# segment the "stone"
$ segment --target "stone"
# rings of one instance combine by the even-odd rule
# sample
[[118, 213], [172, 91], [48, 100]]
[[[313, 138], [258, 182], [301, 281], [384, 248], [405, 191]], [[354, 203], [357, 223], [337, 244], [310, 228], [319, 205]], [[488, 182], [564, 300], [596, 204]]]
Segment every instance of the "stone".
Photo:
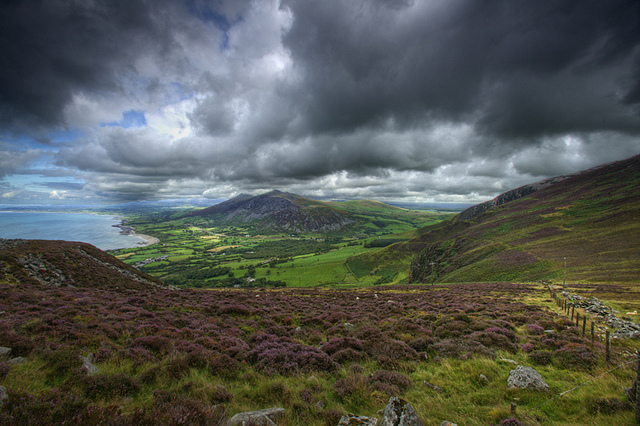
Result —
[[93, 354], [89, 354], [87, 357], [81, 356], [80, 356], [83, 361], [83, 365], [82, 365], [81, 369], [87, 372], [88, 375], [93, 375], [97, 373], [98, 373], [98, 369], [92, 362], [93, 358]]
[[2, 406], [3, 405], [5, 400], [8, 398], [8, 394], [6, 389], [4, 386], [0, 386], [0, 406]]
[[0, 347], [0, 357], [7, 356], [11, 353], [12, 349], [13, 348], [4, 347]]
[[357, 416], [353, 414], [349, 414], [345, 416], [342, 416], [337, 426], [377, 426], [378, 420], [374, 418], [363, 416]]
[[272, 426], [277, 424], [272, 419], [286, 413], [284, 408], [275, 407], [266, 409], [248, 412], [238, 413], [233, 416], [226, 424], [228, 426], [241, 426], [245, 425], [266, 426]]
[[519, 365], [515, 369], [510, 371], [507, 381], [507, 387], [510, 389], [514, 388], [527, 389], [545, 392], [548, 392], [550, 388], [539, 373], [532, 368]]
[[414, 408], [407, 402], [395, 396], [390, 398], [387, 406], [384, 411], [383, 418], [381, 422], [381, 426], [424, 426], [424, 424], [417, 414]]
[[22, 364], [26, 362], [26, 358], [22, 357], [16, 357], [9, 360], [9, 364], [15, 365], [20, 364]]
[[439, 425], [442, 426], [457, 426], [457, 424], [456, 424], [446, 420], [444, 421]]
[[504, 362], [513, 364], [517, 366], [518, 364], [515, 360], [504, 358], [503, 358], [498, 361], [503, 362]]
[[479, 376], [480, 379], [485, 382], [489, 382], [488, 378], [483, 374], [481, 373]]

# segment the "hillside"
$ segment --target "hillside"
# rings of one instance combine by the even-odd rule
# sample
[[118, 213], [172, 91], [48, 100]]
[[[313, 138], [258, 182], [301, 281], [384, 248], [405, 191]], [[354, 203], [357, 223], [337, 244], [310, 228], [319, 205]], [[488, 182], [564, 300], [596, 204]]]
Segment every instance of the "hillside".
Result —
[[105, 290], [124, 289], [130, 290], [149, 291], [169, 287], [161, 281], [127, 264], [89, 244], [78, 242], [38, 240], [14, 240], [0, 239], [0, 280], [16, 283], [45, 284], [54, 287], [96, 288]]
[[275, 190], [270, 192], [256, 196], [242, 194], [232, 199], [216, 205], [189, 213], [186, 217], [202, 217], [220, 224], [230, 225], [235, 224], [244, 225], [251, 224], [262, 230], [277, 230], [289, 232], [330, 232], [337, 231], [354, 222], [348, 215], [324, 203], [306, 198], [298, 195]]
[[639, 249], [640, 231], [640, 195], [637, 190], [640, 180], [640, 155], [625, 160], [607, 164], [567, 176], [553, 178], [507, 192], [492, 200], [466, 210], [451, 220], [422, 230], [422, 235], [408, 243], [403, 249], [417, 254], [411, 265], [410, 278], [411, 282], [452, 281], [563, 280], [566, 257], [566, 279], [572, 281], [605, 282], [638, 282], [640, 275]]

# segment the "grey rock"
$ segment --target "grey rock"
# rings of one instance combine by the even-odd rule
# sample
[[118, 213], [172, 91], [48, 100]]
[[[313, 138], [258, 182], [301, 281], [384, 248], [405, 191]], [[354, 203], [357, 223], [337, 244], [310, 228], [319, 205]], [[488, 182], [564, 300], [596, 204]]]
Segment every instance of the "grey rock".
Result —
[[0, 357], [7, 356], [11, 353], [12, 349], [13, 348], [4, 347], [0, 347]]
[[4, 403], [4, 399], [5, 401], [8, 397], [8, 394], [6, 389], [4, 386], [0, 386], [0, 405], [1, 407]]
[[81, 356], [80, 356], [83, 361], [83, 365], [82, 365], [81, 369], [87, 372], [87, 374], [91, 376], [97, 373], [98, 373], [98, 368], [92, 363], [93, 359], [93, 354], [89, 354], [87, 357]]
[[285, 408], [272, 408], [248, 412], [238, 413], [233, 416], [226, 424], [228, 426], [241, 426], [245, 425], [268, 426], [277, 425], [272, 419], [285, 413]]
[[532, 368], [518, 365], [515, 369], [510, 371], [507, 381], [507, 387], [511, 389], [516, 388], [535, 390], [544, 392], [548, 392], [550, 388], [539, 373]]
[[498, 361], [510, 363], [516, 365], [517, 367], [518, 363], [515, 360], [503, 358]]
[[26, 358], [22, 357], [16, 357], [9, 360], [9, 364], [15, 365], [24, 363], [26, 362]]
[[489, 382], [488, 378], [483, 374], [481, 373], [479, 376], [480, 379], [485, 382]]
[[337, 426], [377, 426], [378, 420], [374, 418], [363, 416], [357, 416], [353, 414], [349, 414], [345, 416], [342, 416]]
[[381, 422], [381, 426], [424, 426], [424, 424], [417, 414], [413, 407], [407, 402], [397, 397], [390, 397], [388, 404], [384, 411], [383, 418]]
[[457, 426], [457, 424], [456, 424], [446, 420], [444, 421], [439, 425], [442, 426]]

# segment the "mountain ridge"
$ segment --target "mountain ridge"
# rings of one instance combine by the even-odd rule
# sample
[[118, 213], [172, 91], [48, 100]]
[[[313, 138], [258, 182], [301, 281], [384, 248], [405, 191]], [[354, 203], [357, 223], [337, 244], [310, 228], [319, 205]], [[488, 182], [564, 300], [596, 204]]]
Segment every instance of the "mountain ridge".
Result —
[[229, 200], [204, 209], [189, 213], [186, 217], [205, 217], [227, 223], [255, 224], [258, 228], [291, 232], [330, 232], [337, 231], [354, 222], [347, 214], [326, 203], [314, 200], [294, 194], [277, 190], [273, 190], [266, 193], [254, 196], [242, 194]]

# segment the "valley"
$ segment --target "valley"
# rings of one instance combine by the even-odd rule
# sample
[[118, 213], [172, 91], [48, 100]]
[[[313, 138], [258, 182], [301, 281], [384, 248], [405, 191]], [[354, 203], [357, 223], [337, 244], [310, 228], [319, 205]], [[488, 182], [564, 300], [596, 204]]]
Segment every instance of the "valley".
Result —
[[254, 223], [226, 223], [199, 216], [175, 214], [171, 217], [152, 217], [143, 215], [132, 218], [129, 222], [140, 233], [158, 238], [161, 243], [148, 246], [111, 251], [118, 258], [172, 285], [183, 287], [300, 287], [319, 286], [342, 287], [370, 285], [407, 281], [409, 258], [395, 265], [364, 273], [358, 267], [356, 256], [396, 243], [411, 240], [416, 234], [416, 230], [452, 217], [456, 213], [448, 212], [405, 209], [370, 201], [325, 203], [347, 217], [350, 225], [326, 233], [311, 229], [290, 232]]

